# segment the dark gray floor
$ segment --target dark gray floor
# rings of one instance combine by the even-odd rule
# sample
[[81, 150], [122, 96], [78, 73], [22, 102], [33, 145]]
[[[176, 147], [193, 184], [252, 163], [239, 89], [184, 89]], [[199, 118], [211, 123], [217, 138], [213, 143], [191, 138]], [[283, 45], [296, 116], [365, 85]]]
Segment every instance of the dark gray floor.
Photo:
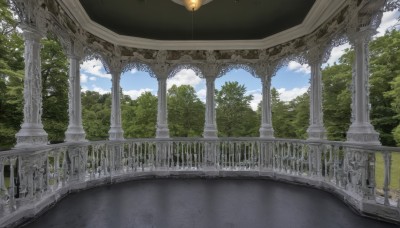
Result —
[[363, 228], [392, 227], [398, 226], [373, 220], [359, 216], [353, 212], [343, 203], [332, 195], [322, 191], [305, 187], [265, 180], [209, 180], [191, 179], [185, 180], [166, 179], [162, 180], [155, 180], [137, 181], [92, 189], [68, 196], [45, 214], [32, 223], [27, 225], [26, 228], [42, 228], [59, 227], [66, 228], [83, 227], [106, 228], [133, 227], [148, 228], [152, 227], [173, 228], [187, 227], [194, 228], [234, 228], [243, 227], [248, 228], [259, 227], [278, 228], [295, 228], [299, 227], [310, 228], [315, 228], [359, 227]]

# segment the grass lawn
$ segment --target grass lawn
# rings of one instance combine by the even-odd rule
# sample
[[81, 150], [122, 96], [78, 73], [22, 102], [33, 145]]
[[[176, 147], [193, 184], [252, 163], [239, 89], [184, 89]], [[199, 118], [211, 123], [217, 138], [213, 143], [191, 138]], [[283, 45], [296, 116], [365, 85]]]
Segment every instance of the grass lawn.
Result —
[[[400, 188], [400, 153], [392, 153], [391, 173], [390, 190], [399, 190]], [[382, 189], [384, 184], [384, 165], [383, 154], [377, 152], [376, 156], [375, 171], [376, 185], [377, 189]]]

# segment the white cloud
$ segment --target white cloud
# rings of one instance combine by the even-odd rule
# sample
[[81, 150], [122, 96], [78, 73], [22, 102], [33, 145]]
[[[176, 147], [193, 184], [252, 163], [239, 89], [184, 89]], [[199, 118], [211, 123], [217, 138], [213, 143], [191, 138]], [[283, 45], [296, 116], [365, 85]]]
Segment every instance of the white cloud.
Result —
[[81, 92], [85, 92], [88, 91], [88, 87], [86, 86], [81, 86]]
[[339, 59], [344, 53], [345, 49], [347, 49], [351, 47], [348, 43], [341, 45], [337, 47], [334, 47], [331, 52], [330, 58], [328, 59], [327, 63], [322, 66], [324, 67], [328, 64], [332, 66], [335, 62], [337, 63]]
[[122, 92], [126, 95], [129, 95], [133, 100], [137, 99], [140, 95], [146, 92], [153, 92], [153, 89], [147, 88], [143, 89], [135, 90], [127, 90]]
[[180, 86], [183, 85], [190, 85], [194, 87], [199, 84], [201, 83], [202, 79], [196, 75], [194, 71], [192, 70], [188, 70], [184, 69], [179, 72], [173, 77], [167, 80], [167, 87], [168, 89], [172, 87], [172, 85]]
[[139, 71], [135, 68], [129, 71], [130, 74], [134, 74], [138, 72]]
[[80, 74], [80, 79], [81, 83], [86, 83], [88, 79], [88, 76], [85, 74]]
[[290, 90], [288, 90], [285, 88], [281, 88], [277, 89], [280, 95], [280, 100], [285, 101], [290, 101], [297, 97], [298, 96], [302, 95], [307, 92], [308, 88], [309, 87], [303, 87], [301, 88], [294, 88]]
[[111, 79], [111, 75], [110, 74], [106, 74], [104, 70], [103, 65], [100, 60], [94, 59], [92, 60], [86, 61], [81, 64], [81, 71], [85, 74], [98, 77]]
[[206, 102], [206, 96], [207, 92], [206, 88], [204, 88], [199, 90], [196, 92], [196, 93], [199, 98], [202, 102]]
[[258, 105], [262, 100], [262, 94], [260, 93], [258, 94], [253, 94], [253, 101], [252, 99], [250, 106], [251, 104], [251, 108], [255, 111], [257, 110], [258, 106]]
[[97, 78], [95, 77], [89, 77], [89, 80], [92, 81], [96, 81]]
[[91, 91], [94, 91], [99, 93], [103, 95], [104, 94], [109, 93], [112, 91], [104, 89], [99, 87], [95, 85], [92, 85], [92, 87]]
[[301, 73], [308, 74], [312, 71], [311, 70], [308, 64], [303, 64], [303, 65], [297, 62], [294, 61], [290, 61], [288, 65], [288, 69], [297, 73]]
[[384, 35], [386, 31], [387, 30], [393, 28], [397, 23], [398, 25], [398, 19], [397, 19], [399, 15], [397, 10], [390, 12], [385, 12], [383, 15], [381, 23], [378, 29], [378, 33], [379, 34], [375, 35], [379, 37]]
[[262, 92], [261, 94], [260, 90], [253, 90], [255, 91], [251, 91], [247, 92], [251, 94], [252, 96], [253, 94], [253, 99], [250, 103], [251, 108], [255, 111], [257, 110], [258, 106], [258, 105], [262, 100]]

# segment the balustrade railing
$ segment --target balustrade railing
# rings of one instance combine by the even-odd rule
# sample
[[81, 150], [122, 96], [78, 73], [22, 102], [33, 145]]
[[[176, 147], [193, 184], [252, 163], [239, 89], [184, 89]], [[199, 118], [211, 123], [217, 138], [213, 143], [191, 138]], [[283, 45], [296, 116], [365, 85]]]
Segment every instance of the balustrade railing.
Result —
[[74, 185], [107, 178], [157, 171], [158, 172], [181, 171], [208, 172], [206, 171], [243, 172], [249, 171], [263, 173], [272, 177], [278, 176], [295, 177], [301, 180], [312, 180], [326, 185], [343, 192], [359, 201], [367, 200], [389, 208], [400, 208], [400, 148], [354, 145], [341, 142], [323, 141], [314, 141], [279, 139], [267, 140], [256, 138], [222, 138], [210, 140], [199, 138], [182, 138], [180, 139], [136, 139], [120, 141], [108, 141], [53, 145], [38, 149], [13, 150], [0, 153], [0, 218], [17, 213], [30, 205], [40, 202], [57, 193]]

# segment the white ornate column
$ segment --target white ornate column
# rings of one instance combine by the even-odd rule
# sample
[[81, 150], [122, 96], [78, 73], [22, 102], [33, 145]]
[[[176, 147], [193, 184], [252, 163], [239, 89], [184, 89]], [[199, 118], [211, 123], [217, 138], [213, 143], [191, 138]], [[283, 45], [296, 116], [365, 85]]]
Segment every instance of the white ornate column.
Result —
[[203, 137], [206, 138], [217, 138], [218, 136], [216, 120], [215, 99], [215, 83], [216, 75], [205, 75], [206, 81], [206, 90], [207, 88], [206, 97], [205, 124], [204, 128]]
[[274, 130], [272, 124], [271, 100], [271, 78], [272, 76], [268, 74], [262, 77], [261, 78], [262, 85], [262, 89], [261, 120], [261, 126], [259, 130], [260, 134], [260, 138], [274, 138]]
[[152, 70], [158, 81], [158, 106], [157, 119], [156, 134], [156, 138], [169, 138], [168, 118], [167, 107], [167, 81], [170, 71], [170, 66], [167, 62], [167, 51], [158, 51], [153, 64], [151, 66]]
[[109, 140], [122, 140], [124, 139], [123, 134], [124, 133], [122, 128], [121, 113], [121, 108], [120, 85], [121, 69], [116, 67], [110, 69], [110, 72], [112, 76], [112, 93], [111, 91], [112, 98], [111, 119], [110, 124], [111, 122], [111, 126], [109, 132]]
[[158, 85], [158, 106], [157, 119], [156, 138], [169, 138], [168, 118], [167, 107], [167, 75], [157, 75]]
[[119, 46], [114, 46], [114, 54], [110, 56], [103, 56], [102, 59], [103, 64], [107, 72], [112, 75], [111, 82], [112, 80], [111, 97], [112, 101], [111, 108], [110, 128], [109, 132], [109, 140], [124, 140], [123, 134], [124, 132], [122, 128], [121, 113], [121, 96], [120, 78], [123, 71], [127, 63], [121, 58]]
[[352, 123], [347, 133], [347, 142], [377, 145], [380, 145], [379, 136], [370, 122], [369, 84], [369, 49], [368, 45], [371, 38], [375, 31], [375, 30], [369, 28], [360, 28], [360, 30], [349, 35], [350, 39], [355, 51], [355, 59], [353, 63], [352, 84]]
[[80, 61], [82, 57], [83, 50], [83, 46], [76, 43], [71, 43], [69, 52], [68, 54], [70, 66], [69, 67], [69, 124], [66, 132], [65, 133], [65, 142], [80, 142], [87, 141], [85, 138], [85, 132], [83, 128], [82, 121], [81, 91], [80, 84]]
[[23, 35], [25, 44], [25, 50], [24, 54], [25, 62], [24, 95], [24, 107], [23, 111], [24, 115], [24, 121], [19, 132], [16, 135], [17, 143], [15, 147], [24, 147], [44, 145], [48, 144], [48, 134], [44, 131], [41, 119], [42, 111], [42, 93], [41, 63], [40, 52], [41, 46], [40, 41], [42, 37], [41, 33], [34, 27], [25, 25], [20, 27], [23, 31]]
[[274, 138], [274, 130], [272, 124], [271, 96], [271, 79], [275, 74], [278, 68], [279, 63], [275, 61], [271, 62], [266, 55], [264, 51], [260, 53], [259, 59], [262, 61], [254, 65], [254, 69], [257, 76], [261, 79], [262, 89], [261, 113], [261, 126], [259, 130], [260, 134], [260, 138], [269, 139]]
[[322, 92], [322, 76], [321, 67], [323, 60], [324, 51], [326, 51], [321, 47], [315, 47], [311, 48], [307, 54], [307, 59], [311, 69], [310, 90], [310, 124], [307, 130], [308, 136], [308, 140], [318, 140], [326, 138], [325, 133], [326, 132], [324, 126], [323, 122], [322, 99], [323, 101]]
[[205, 138], [213, 139], [218, 138], [218, 134], [216, 118], [215, 99], [215, 81], [218, 76], [220, 72], [220, 67], [216, 60], [216, 57], [214, 51], [206, 51], [206, 62], [201, 65], [201, 70], [203, 75], [206, 80], [206, 100], [205, 121], [203, 135], [204, 139]]

